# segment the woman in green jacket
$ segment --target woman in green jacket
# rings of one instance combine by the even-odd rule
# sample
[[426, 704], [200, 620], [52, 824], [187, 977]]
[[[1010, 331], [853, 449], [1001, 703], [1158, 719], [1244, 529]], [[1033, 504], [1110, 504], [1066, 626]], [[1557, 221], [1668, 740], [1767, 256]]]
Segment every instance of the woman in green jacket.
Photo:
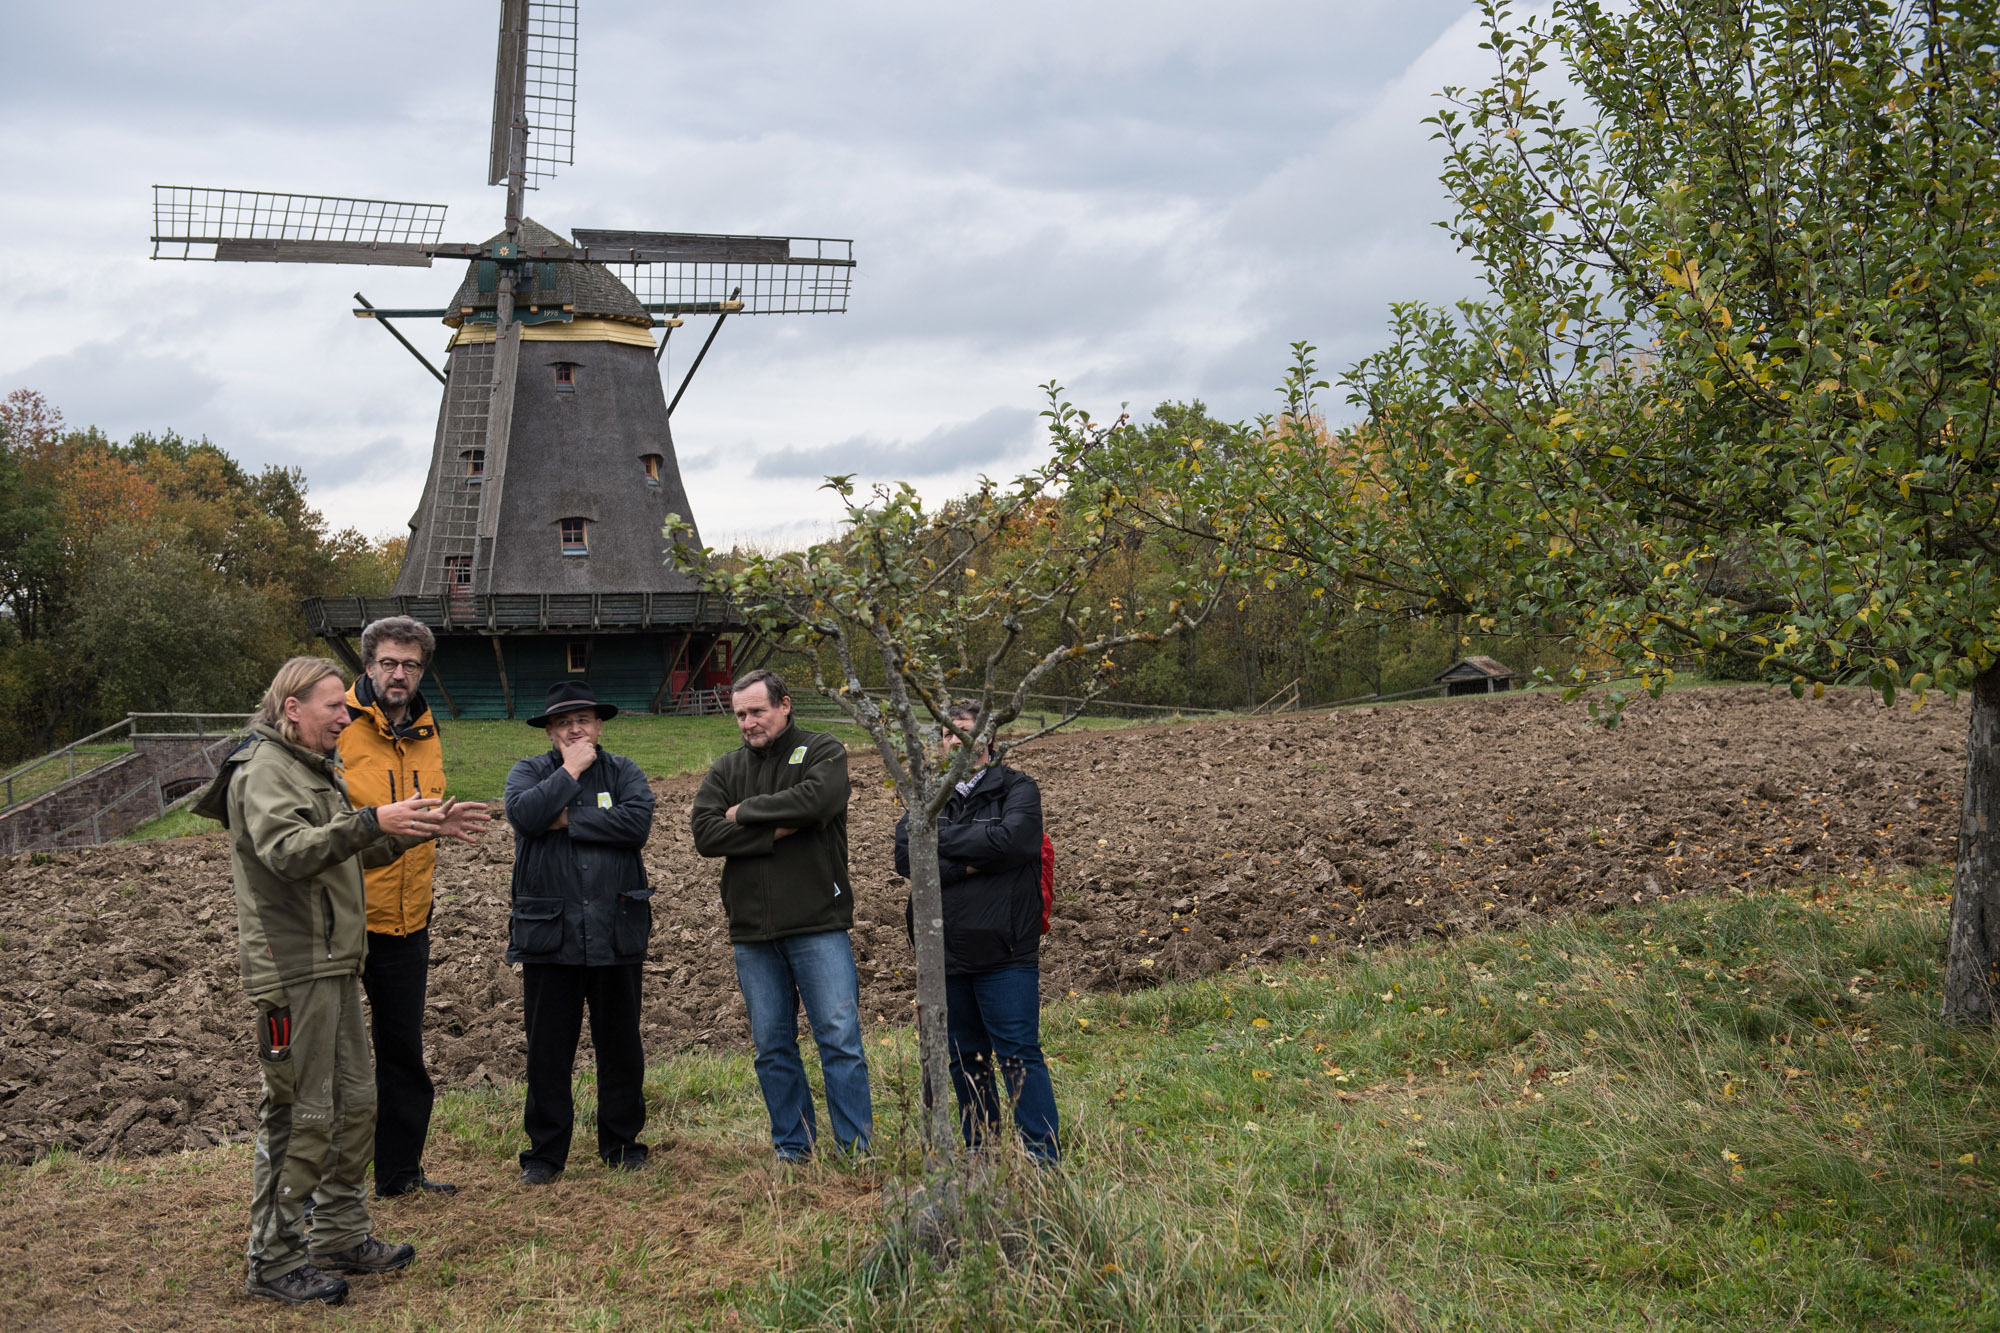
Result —
[[[289, 1303], [342, 1303], [349, 1288], [339, 1273], [381, 1273], [409, 1265], [415, 1249], [373, 1239], [365, 1198], [365, 1173], [372, 1151], [375, 1097], [358, 980], [367, 948], [363, 864], [385, 862], [419, 841], [447, 834], [467, 839], [489, 818], [484, 809], [423, 797], [357, 810], [350, 805], [334, 746], [349, 717], [339, 668], [329, 660], [301, 657], [286, 661], [267, 690], [247, 740], [225, 763], [196, 811], [221, 820], [230, 832], [242, 976], [257, 1009], [256, 1034], [263, 1086], [253, 1179], [247, 1294]], [[307, 1200], [316, 1200], [309, 1252], [303, 1225]]]

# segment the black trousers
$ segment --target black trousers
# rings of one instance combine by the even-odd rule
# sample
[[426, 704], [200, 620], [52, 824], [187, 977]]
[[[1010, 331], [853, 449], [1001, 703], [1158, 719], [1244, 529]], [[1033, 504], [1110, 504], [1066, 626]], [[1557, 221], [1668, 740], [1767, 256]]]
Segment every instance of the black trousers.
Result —
[[646, 1160], [647, 1148], [637, 1140], [646, 1120], [643, 1087], [644, 1062], [639, 1027], [642, 967], [638, 963], [594, 967], [524, 963], [523, 982], [527, 1053], [527, 1087], [524, 1123], [530, 1146], [519, 1157], [523, 1166], [538, 1162], [558, 1171], [565, 1166], [571, 1145], [574, 1111], [571, 1083], [584, 1008], [588, 1004], [597, 1071], [598, 1101], [597, 1131], [599, 1156], [609, 1164], [635, 1165]]
[[435, 1098], [434, 1086], [425, 1066], [423, 1039], [430, 943], [427, 927], [405, 936], [370, 932], [361, 982], [369, 1004], [378, 1106], [374, 1145], [375, 1178], [377, 1191], [404, 1189], [423, 1178], [422, 1158]]

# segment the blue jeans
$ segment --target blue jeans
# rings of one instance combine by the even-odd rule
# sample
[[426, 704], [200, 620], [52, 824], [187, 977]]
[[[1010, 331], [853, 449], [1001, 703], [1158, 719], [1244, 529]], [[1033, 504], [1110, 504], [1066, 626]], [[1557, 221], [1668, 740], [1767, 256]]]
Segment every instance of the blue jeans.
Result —
[[997, 1060], [1013, 1105], [1014, 1119], [1029, 1156], [1051, 1163], [1059, 1159], [1058, 1116], [1048, 1069], [1039, 1042], [1039, 974], [1036, 966], [1020, 966], [973, 974], [947, 975], [946, 984], [950, 1069], [966, 1144], [973, 1147], [997, 1135], [1000, 1109], [992, 1068]]
[[739, 985], [745, 999], [756, 1053], [755, 1069], [770, 1120], [773, 1145], [781, 1158], [798, 1159], [811, 1154], [817, 1136], [814, 1109], [799, 1050], [797, 1012], [802, 999], [820, 1055], [829, 1113], [836, 1141], [843, 1152], [866, 1152], [872, 1135], [872, 1103], [859, 1022], [858, 978], [847, 931], [837, 930], [733, 946]]

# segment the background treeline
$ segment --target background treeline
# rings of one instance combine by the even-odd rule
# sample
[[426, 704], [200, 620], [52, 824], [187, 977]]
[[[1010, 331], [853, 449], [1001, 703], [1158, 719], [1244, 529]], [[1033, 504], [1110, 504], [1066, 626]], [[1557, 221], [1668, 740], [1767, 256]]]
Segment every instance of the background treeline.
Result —
[[[1108, 699], [1198, 709], [1241, 709], [1265, 703], [1295, 682], [1304, 705], [1415, 690], [1460, 657], [1489, 654], [1525, 677], [1537, 667], [1566, 672], [1581, 660], [1578, 649], [1553, 624], [1542, 633], [1492, 634], [1475, 617], [1361, 607], [1309, 579], [1247, 576], [1235, 579], [1198, 629], [1157, 646], [1135, 645], [1120, 649]], [[1100, 608], [1158, 606], [1170, 598], [1177, 571], [1191, 562], [1214, 558], [1215, 544], [1197, 517], [1184, 532], [1157, 529], [1111, 544], [1078, 602]], [[1217, 422], [1198, 401], [1162, 403], [1126, 437], [1104, 466], [1128, 478], [1138, 473], [1134, 458], [1186, 451], [1191, 440], [1218, 451], [1267, 427]], [[1043, 692], [1058, 695], [1084, 691], [1094, 664], [1078, 662], [1053, 673]], [[1060, 531], [1074, 538], [1089, 518], [1074, 492], [1051, 502]], [[1061, 642], [1053, 605], [1023, 627], [1029, 645]], [[1007, 578], [1008, 555], [1002, 549], [965, 579]], [[971, 662], [991, 648], [991, 634], [972, 634], [964, 646]], [[879, 686], [879, 667], [862, 662], [865, 684]], [[738, 551], [722, 558], [726, 565], [742, 558]], [[835, 674], [830, 658], [824, 665], [831, 680]], [[780, 669], [798, 668], [779, 659]]]
[[[69, 429], [56, 409], [31, 390], [17, 390], [0, 403], [0, 763], [19, 761], [107, 725], [129, 712], [238, 711], [249, 707], [284, 656], [314, 649], [296, 608], [300, 598], [331, 593], [387, 593], [402, 555], [400, 539], [374, 542], [352, 529], [330, 533], [299, 469], [269, 466], [253, 475], [211, 442], [144, 432], [119, 445], [94, 428]], [[1110, 697], [1137, 703], [1216, 709], [1254, 707], [1296, 682], [1308, 704], [1415, 689], [1461, 655], [1490, 654], [1519, 672], [1570, 667], [1577, 655], [1558, 635], [1505, 636], [1486, 633], [1474, 618], [1368, 614], [1316, 592], [1310, 580], [1244, 580], [1232, 587], [1199, 630], [1159, 646], [1123, 649]], [[1164, 598], [1180, 565], [1208, 554], [1201, 535], [1152, 536], [1117, 545], [1094, 574], [1084, 600], [1138, 606]], [[1243, 429], [1213, 420], [1199, 402], [1161, 404], [1138, 431], [1140, 447], [1178, 451], [1191, 439], [1226, 441]], [[1079, 665], [1050, 679], [1049, 694], [1080, 692], [1089, 668]], [[1025, 630], [1029, 643], [1056, 641], [1052, 607]], [[1067, 500], [1057, 500], [1062, 524], [1083, 522]]]
[[134, 711], [238, 711], [250, 706], [284, 657], [310, 648], [295, 603], [303, 597], [332, 592], [387, 592], [400, 560], [400, 542], [376, 543], [351, 529], [333, 533], [307, 499], [306, 479], [299, 469], [268, 466], [254, 475], [206, 440], [142, 433], [119, 445], [95, 429], [68, 429], [59, 411], [33, 391], [16, 390], [0, 402], [0, 763], [17, 760], [76, 738]]

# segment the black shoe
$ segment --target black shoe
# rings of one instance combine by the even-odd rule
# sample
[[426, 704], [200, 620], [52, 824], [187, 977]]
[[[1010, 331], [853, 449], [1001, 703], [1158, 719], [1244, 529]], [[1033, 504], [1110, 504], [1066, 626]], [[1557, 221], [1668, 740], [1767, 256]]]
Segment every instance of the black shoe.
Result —
[[523, 1167], [519, 1179], [520, 1184], [528, 1186], [540, 1186], [550, 1184], [561, 1172], [541, 1162], [533, 1162]]
[[607, 1168], [613, 1170], [636, 1171], [646, 1166], [648, 1161], [648, 1153], [643, 1150], [633, 1152], [628, 1152], [619, 1157], [607, 1157], [603, 1159]]
[[335, 1273], [376, 1274], [397, 1270], [409, 1266], [415, 1258], [414, 1246], [408, 1243], [391, 1245], [371, 1237], [351, 1249], [315, 1256], [315, 1262]]
[[253, 1276], [246, 1280], [246, 1295], [293, 1304], [319, 1302], [328, 1305], [341, 1305], [349, 1294], [349, 1285], [344, 1279], [327, 1275], [310, 1262], [278, 1277], [261, 1280]]
[[426, 1177], [419, 1177], [411, 1181], [385, 1189], [378, 1186], [375, 1192], [378, 1199], [387, 1199], [422, 1193], [432, 1193], [444, 1195], [451, 1195], [457, 1193], [457, 1186], [432, 1180]]

